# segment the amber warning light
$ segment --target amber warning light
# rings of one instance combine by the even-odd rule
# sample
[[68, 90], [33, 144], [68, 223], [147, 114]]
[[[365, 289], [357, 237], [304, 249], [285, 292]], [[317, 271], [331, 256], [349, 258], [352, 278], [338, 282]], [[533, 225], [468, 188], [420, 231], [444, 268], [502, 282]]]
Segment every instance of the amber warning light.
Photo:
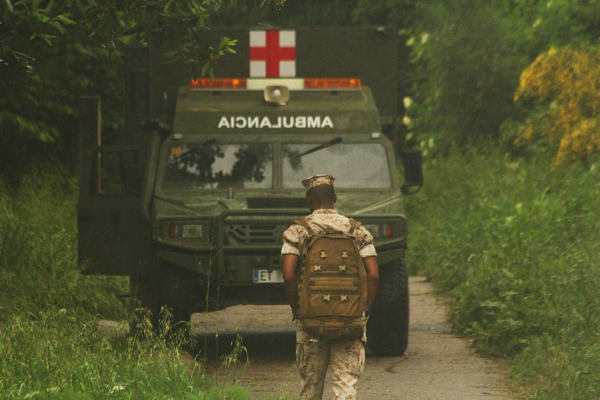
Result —
[[299, 90], [358, 90], [362, 89], [362, 84], [360, 79], [356, 78], [289, 78], [262, 79], [258, 78], [253, 79], [237, 78], [220, 78], [211, 80], [207, 78], [191, 79], [188, 85], [188, 89], [193, 90], [263, 90], [269, 86], [286, 86], [290, 91]]
[[315, 79], [308, 79], [308, 78], [304, 80], [304, 85], [305, 89], [320, 89], [325, 90], [329, 89], [333, 90], [338, 89], [361, 89], [362, 85], [361, 80], [356, 78], [337, 78]]
[[207, 78], [202, 78], [198, 79], [192, 79], [188, 85], [188, 89], [246, 89], [247, 85], [246, 79], [215, 79], [211, 80]]

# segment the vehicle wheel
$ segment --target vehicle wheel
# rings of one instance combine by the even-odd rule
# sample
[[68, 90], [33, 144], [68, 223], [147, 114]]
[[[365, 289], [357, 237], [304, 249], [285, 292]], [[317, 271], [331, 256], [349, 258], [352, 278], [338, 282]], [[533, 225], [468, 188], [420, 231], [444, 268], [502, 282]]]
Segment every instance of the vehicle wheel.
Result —
[[159, 305], [160, 293], [158, 281], [155, 277], [141, 276], [130, 276], [130, 295], [127, 309], [130, 331], [132, 335], [143, 334], [150, 334], [158, 325], [158, 316], [160, 308]]
[[[160, 332], [163, 321], [169, 325], [170, 333], [188, 331], [193, 303], [192, 294], [195, 280], [191, 273], [171, 264], [162, 264], [158, 276], [148, 276], [130, 277], [130, 297], [128, 305], [128, 311], [130, 331], [133, 335], [140, 334], [148, 334], [152, 332]], [[168, 311], [164, 313], [163, 309]]]
[[409, 317], [409, 302], [408, 277], [406, 265], [403, 259], [399, 259], [379, 267], [379, 287], [371, 312], [367, 326], [368, 346], [372, 353], [377, 356], [402, 356], [406, 350], [408, 343]]
[[187, 271], [180, 267], [164, 263], [161, 267], [162, 276], [161, 287], [161, 307], [168, 309], [169, 321], [171, 329], [175, 332], [189, 332], [189, 327], [194, 300], [192, 295], [194, 287], [195, 279], [192, 273]]

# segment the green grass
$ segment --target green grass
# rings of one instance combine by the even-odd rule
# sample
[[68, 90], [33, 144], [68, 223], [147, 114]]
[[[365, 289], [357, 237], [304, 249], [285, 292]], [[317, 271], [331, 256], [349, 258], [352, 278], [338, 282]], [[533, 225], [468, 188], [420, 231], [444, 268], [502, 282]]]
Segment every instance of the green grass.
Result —
[[56, 312], [46, 312], [38, 314], [35, 323], [18, 317], [12, 317], [7, 326], [0, 329], [0, 368], [3, 372], [0, 378], [0, 397], [7, 399], [37, 398], [84, 399], [113, 398], [128, 399], [249, 399], [248, 393], [240, 387], [215, 385], [203, 372], [201, 366], [189, 358], [188, 364], [180, 358], [182, 343], [160, 336], [142, 340], [117, 331], [104, 335], [99, 334], [94, 321], [89, 315], [60, 310]]
[[110, 318], [124, 318], [124, 308], [117, 295], [128, 291], [127, 280], [121, 277], [87, 277], [79, 274], [77, 264], [77, 229], [76, 218], [77, 186], [75, 180], [48, 173], [26, 178], [19, 187], [11, 190], [0, 182], [0, 285], [3, 295], [0, 304], [0, 323], [12, 315], [36, 314], [41, 311], [61, 309], [80, 310]]
[[455, 331], [473, 339], [487, 351], [511, 359], [511, 375], [514, 387], [524, 398], [581, 399], [598, 398], [600, 394], [600, 378], [596, 373], [600, 368], [600, 274], [600, 175], [577, 167], [550, 172], [550, 158], [540, 157], [535, 160], [513, 159], [498, 149], [472, 148], [447, 157], [428, 161], [425, 168], [426, 184], [421, 192], [407, 200], [407, 211], [410, 216], [410, 248], [407, 259], [413, 271], [431, 276], [438, 290], [451, 300], [450, 316]]
[[[119, 277], [81, 276], [78, 271], [76, 211], [77, 189], [76, 181], [53, 172], [26, 178], [16, 189], [0, 183], [0, 399], [87, 399], [110, 398], [137, 399], [250, 399], [248, 391], [228, 381], [217, 384], [212, 377], [204, 374], [202, 365], [189, 357], [187, 363], [181, 361], [180, 354], [190, 343], [165, 335], [144, 335], [144, 341], [117, 331], [102, 336], [95, 325], [97, 318], [122, 319], [126, 316], [124, 306], [117, 295], [128, 291], [127, 278]], [[235, 360], [231, 357], [228, 361], [233, 366]]]

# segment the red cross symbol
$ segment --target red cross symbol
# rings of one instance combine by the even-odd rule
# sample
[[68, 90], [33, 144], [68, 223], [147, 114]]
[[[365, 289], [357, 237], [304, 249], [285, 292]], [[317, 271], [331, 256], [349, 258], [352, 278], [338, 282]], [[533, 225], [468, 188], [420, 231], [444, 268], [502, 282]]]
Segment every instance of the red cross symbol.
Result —
[[250, 31], [250, 77], [295, 77], [295, 31], [288, 31], [268, 30], [266, 31]]

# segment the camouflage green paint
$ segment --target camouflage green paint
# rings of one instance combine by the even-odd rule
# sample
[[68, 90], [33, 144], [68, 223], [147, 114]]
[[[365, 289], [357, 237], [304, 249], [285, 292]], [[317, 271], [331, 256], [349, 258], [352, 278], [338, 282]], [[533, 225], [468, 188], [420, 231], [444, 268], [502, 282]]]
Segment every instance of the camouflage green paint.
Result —
[[[128, 49], [126, 59], [126, 86], [128, 93], [126, 119], [127, 135], [118, 146], [101, 146], [93, 140], [100, 134], [91, 125], [99, 118], [93, 106], [80, 117], [89, 122], [81, 126], [81, 189], [79, 203], [79, 260], [86, 273], [120, 275], [153, 275], [162, 260], [211, 278], [238, 294], [245, 290], [242, 302], [269, 303], [284, 301], [279, 284], [252, 284], [252, 272], [256, 269], [276, 270], [279, 264], [280, 236], [293, 220], [309, 213], [307, 206], [298, 207], [305, 195], [302, 185], [292, 189], [283, 188], [280, 149], [284, 143], [322, 143], [341, 137], [344, 144], [378, 143], [385, 149], [392, 186], [386, 189], [336, 189], [338, 196], [337, 209], [341, 214], [359, 219], [363, 224], [390, 225], [394, 236], [374, 239], [380, 264], [402, 257], [407, 244], [407, 230], [392, 142], [381, 132], [393, 125], [396, 115], [395, 68], [396, 36], [393, 30], [363, 29], [344, 29], [298, 30], [297, 52], [311, 55], [297, 58], [298, 75], [308, 77], [360, 77], [367, 86], [355, 91], [291, 91], [288, 105], [278, 107], [265, 105], [262, 91], [195, 91], [186, 89], [190, 76], [183, 64], [164, 64], [160, 62], [160, 49], [153, 47]], [[269, 143], [273, 145], [273, 187], [268, 189], [163, 190], [167, 159], [172, 146], [199, 144], [214, 139], [222, 143]], [[135, 192], [113, 196], [94, 194], [93, 188], [99, 178], [94, 153], [112, 152], [120, 154], [133, 150], [138, 153], [137, 165], [122, 164], [119, 177], [129, 182], [139, 178]], [[239, 38], [237, 55], [220, 62], [217, 76], [247, 77], [247, 57], [247, 31], [215, 32]], [[237, 242], [225, 234], [238, 226], [269, 226], [262, 242]], [[203, 238], [171, 237], [171, 224], [202, 224]], [[145, 121], [157, 118], [173, 127], [170, 135], [161, 137], [157, 130], [148, 133], [140, 128]], [[249, 208], [250, 200], [258, 204], [274, 199], [292, 199], [298, 208], [275, 206], [268, 208]], [[221, 293], [227, 299], [227, 289]]]

